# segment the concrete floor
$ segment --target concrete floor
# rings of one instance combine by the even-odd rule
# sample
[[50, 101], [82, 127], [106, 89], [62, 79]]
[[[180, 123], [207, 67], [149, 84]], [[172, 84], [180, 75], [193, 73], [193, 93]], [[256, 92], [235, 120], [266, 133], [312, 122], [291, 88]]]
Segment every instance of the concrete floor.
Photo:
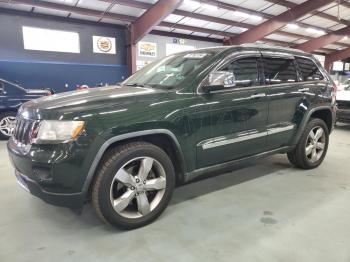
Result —
[[134, 231], [122, 232], [101, 223], [95, 215], [91, 207], [87, 206], [81, 216], [74, 214], [68, 209], [50, 206], [28, 194], [17, 185], [8, 160], [4, 141], [0, 145], [0, 261], [46, 261], [105, 261], [178, 261], [245, 261], [281, 261], [285, 262], [292, 261], [325, 261], [350, 262], [350, 126], [340, 126], [332, 134], [329, 152], [323, 164], [316, 170], [304, 171], [293, 168], [288, 162], [285, 156], [275, 156], [258, 162], [254, 165], [235, 172], [204, 180], [181, 187], [176, 190], [171, 204], [161, 218], [151, 225]]

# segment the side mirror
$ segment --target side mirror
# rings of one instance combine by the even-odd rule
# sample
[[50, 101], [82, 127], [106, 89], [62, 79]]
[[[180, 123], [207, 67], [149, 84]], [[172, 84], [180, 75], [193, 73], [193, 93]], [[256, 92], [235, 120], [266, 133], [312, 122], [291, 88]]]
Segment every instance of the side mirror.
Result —
[[218, 71], [210, 73], [206, 84], [202, 87], [202, 89], [205, 93], [209, 93], [213, 91], [217, 91], [235, 87], [235, 77], [233, 73], [234, 72], [224, 71]]

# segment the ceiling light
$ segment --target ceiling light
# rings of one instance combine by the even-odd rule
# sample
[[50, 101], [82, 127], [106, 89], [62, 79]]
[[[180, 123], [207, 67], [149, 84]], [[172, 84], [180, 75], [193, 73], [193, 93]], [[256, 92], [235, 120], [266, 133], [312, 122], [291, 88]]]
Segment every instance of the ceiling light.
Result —
[[201, 3], [197, 1], [191, 0], [184, 0], [183, 4], [188, 6], [192, 8], [197, 8], [201, 6]]
[[219, 8], [217, 7], [219, 6], [215, 5], [205, 3], [201, 5], [201, 7], [207, 10], [216, 10]]
[[292, 29], [297, 29], [300, 27], [296, 24], [287, 24], [287, 28]]
[[343, 40], [347, 40], [348, 38], [348, 36], [344, 36], [343, 39]]
[[248, 19], [257, 20], [257, 21], [262, 20], [262, 17], [257, 15], [253, 15], [238, 11], [234, 11], [234, 15], [236, 15], [236, 16]]
[[312, 28], [307, 28], [306, 31], [313, 34], [325, 34], [325, 32], [324, 31]]
[[261, 16], [254, 15], [250, 15], [249, 18], [256, 21], [259, 21], [263, 19]]

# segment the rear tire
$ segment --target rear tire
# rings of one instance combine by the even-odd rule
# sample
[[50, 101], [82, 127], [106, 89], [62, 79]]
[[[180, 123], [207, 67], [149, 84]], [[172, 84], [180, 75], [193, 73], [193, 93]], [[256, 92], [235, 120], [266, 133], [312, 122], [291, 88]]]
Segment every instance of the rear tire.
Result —
[[13, 133], [15, 126], [16, 112], [14, 112], [8, 111], [10, 112], [6, 112], [0, 113], [0, 140], [8, 140], [13, 134]]
[[105, 155], [101, 161], [97, 175], [92, 188], [92, 204], [98, 216], [105, 222], [122, 229], [132, 229], [144, 226], [152, 222], [161, 215], [167, 206], [171, 198], [175, 183], [175, 174], [173, 165], [167, 154], [160, 148], [152, 144], [144, 142], [133, 142], [112, 149]]
[[312, 169], [318, 167], [323, 161], [328, 149], [329, 139], [329, 134], [328, 127], [322, 119], [315, 118], [310, 120], [305, 129], [295, 149], [287, 154], [289, 161], [295, 166], [302, 169]]

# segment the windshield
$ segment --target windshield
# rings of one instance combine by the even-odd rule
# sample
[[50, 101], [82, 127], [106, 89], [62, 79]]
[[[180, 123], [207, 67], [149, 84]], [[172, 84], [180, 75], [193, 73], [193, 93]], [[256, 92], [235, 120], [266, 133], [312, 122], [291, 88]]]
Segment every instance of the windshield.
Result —
[[199, 68], [218, 52], [213, 50], [199, 50], [197, 51], [189, 52], [172, 55], [152, 63], [137, 72], [121, 84], [126, 85], [131, 85], [148, 86], [160, 88], [166, 88], [168, 89], [177, 87], [182, 82], [186, 79], [189, 79], [191, 75], [196, 72]]

